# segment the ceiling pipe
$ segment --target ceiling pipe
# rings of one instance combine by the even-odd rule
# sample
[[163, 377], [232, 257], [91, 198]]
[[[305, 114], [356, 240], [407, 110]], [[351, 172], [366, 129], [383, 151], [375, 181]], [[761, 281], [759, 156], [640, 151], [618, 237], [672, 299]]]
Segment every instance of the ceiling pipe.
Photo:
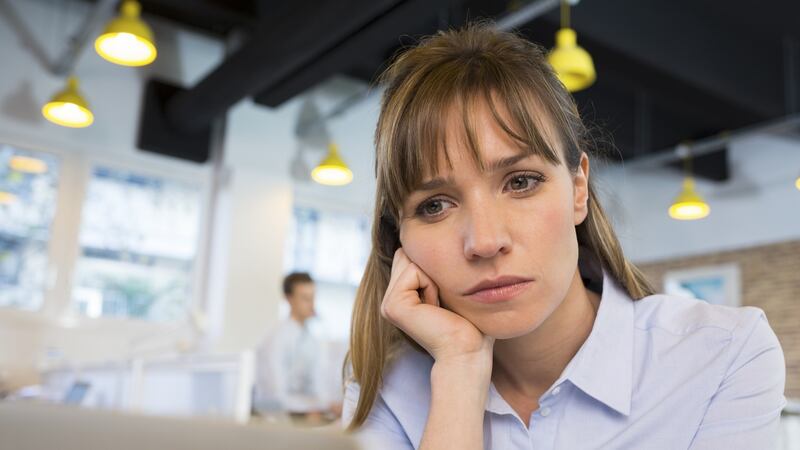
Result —
[[784, 88], [785, 104], [786, 114], [794, 114], [800, 112], [800, 42], [795, 38], [786, 35], [783, 40]]
[[[495, 23], [495, 29], [502, 31], [510, 31], [528, 23], [534, 19], [554, 9], [560, 5], [560, 0], [538, 0], [527, 5], [514, 12], [503, 17]], [[578, 3], [576, 2], [569, 2], [572, 4]]]
[[725, 131], [713, 136], [696, 141], [682, 143], [674, 147], [664, 149], [651, 156], [640, 157], [630, 162], [624, 163], [625, 168], [637, 170], [658, 168], [662, 166], [682, 160], [689, 153], [694, 158], [715, 152], [725, 147], [732, 141], [756, 133], [780, 133], [800, 129], [800, 114], [795, 114], [746, 127], [733, 131]]
[[82, 25], [78, 30], [67, 42], [67, 47], [58, 59], [53, 62], [51, 70], [54, 75], [65, 76], [72, 73], [79, 56], [89, 40], [96, 35], [96, 31], [108, 18], [112, 16], [117, 0], [99, 0], [93, 7]]
[[57, 59], [51, 60], [37, 38], [37, 34], [31, 31], [23, 19], [7, 0], [0, 0], [0, 17], [5, 17], [10, 25], [14, 30], [25, 47], [29, 49], [33, 55], [44, 68], [52, 74], [58, 76], [66, 76], [72, 74], [81, 51], [103, 21], [112, 15], [112, 11], [118, 0], [99, 0], [94, 5], [84, 21], [78, 29], [67, 41], [66, 47]]

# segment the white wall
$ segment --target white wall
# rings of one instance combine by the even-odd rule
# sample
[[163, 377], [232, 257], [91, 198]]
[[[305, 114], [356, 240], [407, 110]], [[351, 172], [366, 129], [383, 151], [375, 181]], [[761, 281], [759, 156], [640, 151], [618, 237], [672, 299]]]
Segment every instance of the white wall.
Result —
[[238, 350], [254, 346], [277, 316], [281, 295], [282, 263], [284, 242], [291, 213], [292, 193], [288, 168], [290, 153], [286, 150], [294, 147], [291, 129], [296, 103], [290, 103], [278, 110], [269, 110], [244, 101], [230, 111], [225, 144], [225, 164], [231, 171], [230, 179], [223, 190], [224, 198], [219, 207], [227, 210], [228, 229], [217, 229], [217, 236], [228, 244], [227, 255], [218, 255], [225, 259], [221, 274], [225, 284], [224, 295], [211, 300], [225, 305], [220, 339], [213, 345], [220, 350]]
[[696, 189], [711, 207], [711, 214], [703, 220], [683, 222], [668, 218], [667, 209], [681, 188], [682, 175], [676, 171], [661, 170], [633, 171], [620, 166], [601, 167], [597, 172], [606, 207], [616, 225], [616, 229], [627, 255], [634, 261], [645, 262], [766, 244], [800, 238], [800, 192], [794, 186], [794, 181], [800, 174], [800, 136], [752, 135], [732, 142], [729, 148], [731, 178], [728, 182], [718, 183], [696, 179]]

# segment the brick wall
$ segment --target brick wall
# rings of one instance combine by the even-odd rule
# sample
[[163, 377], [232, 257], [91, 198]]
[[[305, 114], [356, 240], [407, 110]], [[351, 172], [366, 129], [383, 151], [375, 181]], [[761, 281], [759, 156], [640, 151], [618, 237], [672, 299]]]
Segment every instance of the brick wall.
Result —
[[741, 278], [742, 298], [742, 305], [759, 307], [764, 310], [771, 326], [777, 335], [784, 351], [787, 366], [786, 397], [800, 399], [800, 240], [769, 245], [644, 264], [637, 264], [649, 277], [657, 291], [663, 291], [663, 276], [668, 270], [685, 269], [703, 266], [733, 263], [738, 264]]

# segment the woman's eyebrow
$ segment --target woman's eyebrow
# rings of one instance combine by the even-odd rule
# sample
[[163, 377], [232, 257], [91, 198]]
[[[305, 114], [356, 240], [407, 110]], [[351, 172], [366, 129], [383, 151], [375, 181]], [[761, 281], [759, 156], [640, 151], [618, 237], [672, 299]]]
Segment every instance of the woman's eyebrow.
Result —
[[427, 191], [437, 189], [443, 186], [454, 183], [452, 177], [442, 178], [443, 177], [438, 177], [421, 183], [412, 190], [415, 191]]
[[[530, 154], [520, 154], [509, 157], [503, 158], [493, 161], [486, 165], [486, 172], [490, 173], [511, 167], [518, 162], [531, 156]], [[437, 177], [421, 183], [412, 190], [415, 191], [425, 191], [434, 190], [446, 185], [454, 183], [452, 177], [442, 178], [444, 177]]]
[[512, 166], [518, 162], [531, 156], [532, 155], [523, 153], [517, 155], [493, 161], [486, 165], [486, 172], [491, 173], [500, 170], [508, 168]]

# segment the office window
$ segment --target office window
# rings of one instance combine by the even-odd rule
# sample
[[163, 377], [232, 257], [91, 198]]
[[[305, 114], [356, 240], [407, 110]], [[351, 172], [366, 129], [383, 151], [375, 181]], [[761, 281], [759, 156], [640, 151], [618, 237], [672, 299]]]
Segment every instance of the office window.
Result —
[[[326, 212], [310, 208], [296, 207], [290, 224], [284, 268], [286, 273], [297, 271], [309, 272], [316, 283], [316, 308], [318, 315], [317, 325], [328, 341], [346, 341], [349, 331], [351, 313], [356, 291], [365, 267], [370, 249], [370, 235], [369, 222], [366, 216]], [[283, 315], [288, 314], [288, 306], [282, 303]]]
[[185, 317], [193, 294], [192, 288], [198, 242], [202, 197], [201, 188], [174, 181], [105, 167], [96, 167], [93, 172], [84, 203], [79, 241], [81, 252], [77, 265], [72, 294], [74, 306], [79, 313], [89, 317], [122, 317], [158, 321], [172, 321]]
[[43, 304], [48, 264], [48, 248], [51, 232], [51, 227], [56, 208], [59, 161], [55, 156], [45, 153], [22, 150], [8, 145], [0, 145], [0, 306], [29, 310], [38, 310]]
[[370, 247], [369, 223], [365, 216], [339, 213], [331, 213], [303, 207], [295, 207], [289, 231], [289, 237], [287, 242], [285, 267], [286, 271], [305, 271], [310, 273], [315, 280], [331, 283], [358, 286], [364, 270]]

